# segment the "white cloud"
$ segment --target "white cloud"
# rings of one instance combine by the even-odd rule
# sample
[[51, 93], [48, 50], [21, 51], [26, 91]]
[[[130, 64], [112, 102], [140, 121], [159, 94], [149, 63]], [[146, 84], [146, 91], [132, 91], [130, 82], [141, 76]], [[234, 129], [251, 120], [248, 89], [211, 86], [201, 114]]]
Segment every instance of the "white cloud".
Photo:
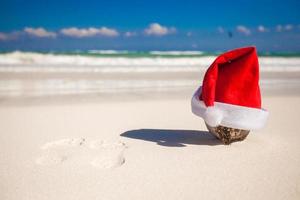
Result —
[[288, 24], [283, 28], [287, 31], [289, 31], [293, 29], [293, 25], [289, 24]]
[[241, 33], [248, 36], [248, 35], [252, 34], [251, 33], [250, 29], [249, 29], [246, 27], [242, 25], [240, 25], [236, 27], [236, 30]]
[[224, 33], [225, 32], [224, 28], [220, 26], [220, 27], [217, 28], [217, 31], [220, 33]]
[[9, 39], [8, 35], [4, 33], [1, 33], [0, 31], [0, 41], [3, 40], [1, 41], [5, 41]]
[[146, 35], [150, 35], [161, 36], [174, 33], [176, 32], [176, 29], [173, 27], [168, 28], [168, 27], [163, 26], [157, 23], [151, 23], [144, 31]]
[[259, 25], [257, 28], [258, 31], [261, 32], [268, 32], [269, 30], [265, 27], [263, 25]]
[[128, 31], [123, 34], [127, 37], [132, 37], [137, 35], [137, 33], [136, 32], [132, 32]]
[[25, 29], [24, 27], [24, 32], [30, 35], [38, 37], [52, 37], [52, 38], [56, 37], [56, 33], [54, 32], [52, 32], [48, 31], [41, 27], [37, 28], [26, 27]]
[[276, 27], [276, 31], [279, 32], [286, 31], [290, 31], [295, 27], [293, 25], [289, 24], [285, 25], [284, 26], [282, 25], [277, 25]]
[[99, 35], [101, 35], [111, 37], [115, 37], [119, 35], [119, 34], [115, 29], [111, 29], [106, 27], [101, 27], [103, 28], [98, 29]]
[[67, 28], [61, 29], [61, 33], [67, 36], [80, 38], [83, 37], [90, 37], [94, 36], [99, 35], [110, 37], [115, 37], [119, 35], [119, 34], [115, 29], [111, 29], [106, 27], [96, 28], [92, 27], [88, 28], [84, 28], [70, 27], [72, 28]]

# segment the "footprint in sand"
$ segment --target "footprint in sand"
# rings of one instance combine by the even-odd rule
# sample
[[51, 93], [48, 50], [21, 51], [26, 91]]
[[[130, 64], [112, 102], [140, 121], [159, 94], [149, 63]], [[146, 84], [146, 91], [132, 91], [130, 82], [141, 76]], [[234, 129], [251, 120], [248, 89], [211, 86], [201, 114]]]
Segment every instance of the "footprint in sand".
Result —
[[41, 146], [42, 151], [43, 155], [36, 159], [36, 164], [46, 166], [50, 166], [57, 165], [65, 163], [82, 165], [87, 164], [100, 169], [110, 169], [118, 167], [125, 163], [125, 158], [123, 154], [124, 150], [128, 147], [123, 142], [117, 141], [97, 140], [93, 140], [89, 141], [84, 138], [68, 138], [70, 139], [65, 139], [49, 142]]
[[123, 151], [128, 147], [124, 143], [119, 141], [117, 142], [109, 142], [105, 140], [94, 140], [96, 141], [91, 141], [89, 144], [89, 148], [95, 150], [100, 150], [99, 154], [90, 162], [91, 165], [95, 167], [105, 169], [114, 168], [122, 165], [125, 161], [125, 159], [123, 155]]
[[46, 143], [40, 148], [44, 150], [45, 150], [57, 147], [74, 147], [83, 145], [85, 142], [85, 138], [74, 138], [70, 139], [63, 139], [51, 142]]
[[51, 142], [46, 143], [40, 147], [43, 151], [43, 152], [42, 156], [41, 156], [36, 159], [36, 163], [40, 165], [44, 165], [46, 166], [62, 164], [64, 162], [70, 159], [74, 153], [78, 152], [85, 142], [85, 138], [72, 138], [70, 139], [63, 139]]

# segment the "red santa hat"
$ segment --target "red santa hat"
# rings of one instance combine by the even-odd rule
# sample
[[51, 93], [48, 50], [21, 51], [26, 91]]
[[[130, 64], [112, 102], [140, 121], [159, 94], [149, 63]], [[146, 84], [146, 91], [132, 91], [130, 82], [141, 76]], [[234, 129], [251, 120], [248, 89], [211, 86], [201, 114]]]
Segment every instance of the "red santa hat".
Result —
[[216, 59], [208, 69], [205, 74], [202, 86], [196, 91], [192, 99], [192, 112], [198, 116], [202, 117], [207, 124], [213, 127], [220, 125], [239, 129], [250, 130], [256, 130], [262, 128], [265, 124], [268, 117], [268, 113], [265, 109], [261, 108], [261, 97], [259, 85], [259, 65], [255, 47], [246, 47], [233, 50], [225, 53], [217, 57]]

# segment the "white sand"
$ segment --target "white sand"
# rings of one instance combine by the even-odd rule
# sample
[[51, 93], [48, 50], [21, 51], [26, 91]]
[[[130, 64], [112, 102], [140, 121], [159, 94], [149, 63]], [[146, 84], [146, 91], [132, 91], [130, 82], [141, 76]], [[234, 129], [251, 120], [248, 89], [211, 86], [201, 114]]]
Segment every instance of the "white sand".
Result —
[[299, 146], [300, 136], [299, 126], [300, 96], [272, 96], [264, 98], [264, 105], [270, 112], [270, 117], [266, 128], [259, 132], [251, 132], [245, 141], [225, 146], [208, 134], [202, 120], [193, 115], [190, 110], [190, 99], [185, 97], [168, 100], [160, 99], [144, 101], [80, 102], [69, 104], [63, 103], [30, 105], [13, 105], [0, 104], [0, 200], [38, 200], [49, 199], [76, 200], [101, 199], [105, 200], [178, 199], [198, 200], [203, 199], [300, 199], [300, 150]]

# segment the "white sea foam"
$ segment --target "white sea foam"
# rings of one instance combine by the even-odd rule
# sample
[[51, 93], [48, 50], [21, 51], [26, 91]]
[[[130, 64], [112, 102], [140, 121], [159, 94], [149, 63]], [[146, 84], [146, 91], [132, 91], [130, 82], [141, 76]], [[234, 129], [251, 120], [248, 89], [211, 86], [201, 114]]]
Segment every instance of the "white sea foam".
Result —
[[155, 58], [147, 57], [137, 58], [115, 57], [96, 57], [76, 55], [65, 55], [49, 54], [45, 54], [29, 52], [20, 52], [16, 51], [16, 52], [5, 54], [0, 54], [0, 65], [11, 64], [18, 64], [55, 65], [74, 65], [79, 66], [83, 65], [88, 66], [140, 66], [157, 66], [166, 65], [170, 66], [183, 65], [202, 65], [206, 64], [213, 59], [213, 57], [195, 58]]
[[155, 55], [203, 55], [204, 52], [200, 51], [150, 51], [150, 54]]
[[[21, 52], [17, 51], [12, 53], [0, 54], [0, 72], [20, 72], [24, 71], [61, 72], [94, 72], [113, 73], [118, 72], [122, 73], [133, 72], [197, 72], [206, 70], [214, 60], [216, 56], [188, 57], [174, 57], [170, 58], [164, 57], [137, 57], [133, 58], [125, 57], [101, 57], [77, 55], [47, 54], [28, 52]], [[293, 72], [300, 71], [300, 57], [260, 57], [259, 59], [261, 71], [272, 71], [281, 72], [288, 71]], [[156, 52], [160, 54], [162, 52]]]
[[125, 54], [129, 53], [129, 51], [123, 50], [118, 51], [116, 50], [89, 50], [88, 53], [97, 54]]

